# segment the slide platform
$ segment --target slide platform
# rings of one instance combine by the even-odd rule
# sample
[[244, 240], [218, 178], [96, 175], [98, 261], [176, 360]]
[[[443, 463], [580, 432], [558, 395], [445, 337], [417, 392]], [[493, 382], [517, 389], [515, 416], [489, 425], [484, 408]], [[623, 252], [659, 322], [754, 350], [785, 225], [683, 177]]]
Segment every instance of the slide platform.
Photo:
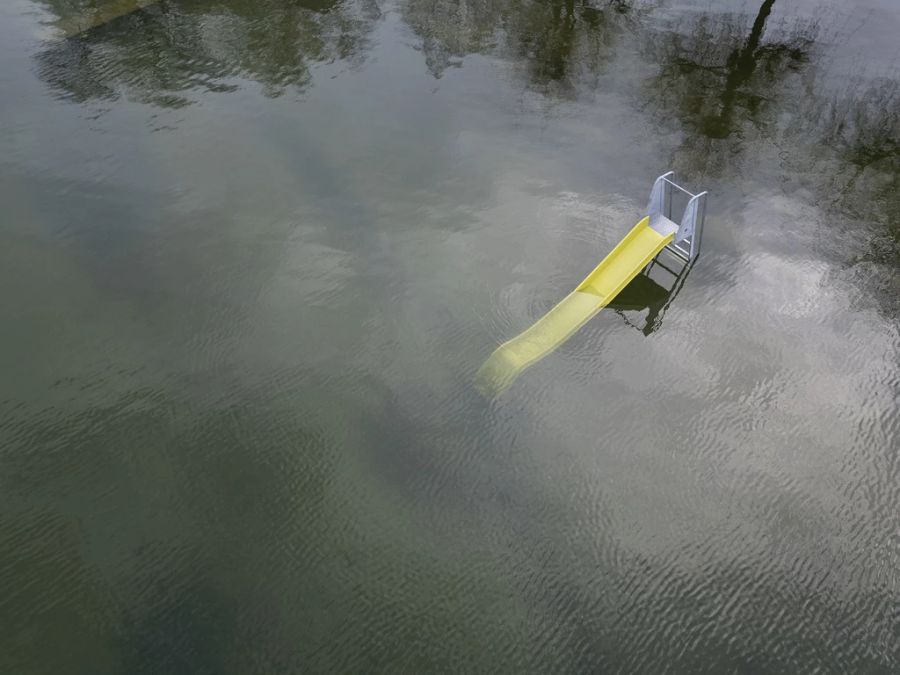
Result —
[[476, 377], [476, 385], [485, 395], [496, 396], [508, 387], [520, 373], [553, 351], [616, 297], [641, 270], [674, 239], [678, 226], [666, 218], [652, 218], [648, 216], [637, 223], [625, 237], [574, 290], [533, 325], [518, 336], [500, 345], [483, 364]]

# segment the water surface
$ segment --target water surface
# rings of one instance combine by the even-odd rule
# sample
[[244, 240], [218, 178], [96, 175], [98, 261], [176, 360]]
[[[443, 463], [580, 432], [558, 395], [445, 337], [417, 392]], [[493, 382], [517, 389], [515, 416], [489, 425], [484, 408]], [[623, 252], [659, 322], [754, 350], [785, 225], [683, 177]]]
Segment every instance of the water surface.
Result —
[[[0, 618], [0, 670], [11, 673], [600, 672], [897, 672], [900, 667], [900, 147], [899, 8], [891, 0], [721, 2], [357, 0], [11, 0], [0, 6], [0, 307]], [[669, 168], [689, 187], [711, 191], [702, 255], [685, 276], [655, 269], [493, 401], [475, 391], [474, 373], [497, 345], [524, 330], [567, 294], [640, 218], [653, 178]]]

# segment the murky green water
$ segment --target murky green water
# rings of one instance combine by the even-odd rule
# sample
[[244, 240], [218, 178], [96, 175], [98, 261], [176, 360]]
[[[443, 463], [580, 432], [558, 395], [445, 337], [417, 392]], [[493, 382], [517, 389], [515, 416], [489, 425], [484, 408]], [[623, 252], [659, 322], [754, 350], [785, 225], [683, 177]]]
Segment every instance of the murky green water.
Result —
[[[561, 672], [885, 672], [900, 671], [900, 326], [900, 7], [892, 0], [641, 1], [263, 0], [7, 0], [0, 9], [0, 602], [0, 672], [62, 673]], [[702, 256], [686, 276], [639, 278], [618, 301], [491, 402], [472, 387], [476, 370], [498, 344], [525, 329], [575, 286], [640, 217], [653, 178], [672, 167], [687, 186], [711, 191]]]

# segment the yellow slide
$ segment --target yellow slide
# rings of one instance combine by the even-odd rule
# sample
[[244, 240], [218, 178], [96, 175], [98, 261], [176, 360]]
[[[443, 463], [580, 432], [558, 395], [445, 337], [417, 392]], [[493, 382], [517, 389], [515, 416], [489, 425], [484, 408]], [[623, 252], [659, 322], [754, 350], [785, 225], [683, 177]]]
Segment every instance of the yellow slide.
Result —
[[481, 367], [476, 377], [476, 387], [486, 395], [496, 396], [508, 387], [520, 373], [558, 347], [614, 298], [674, 237], [674, 228], [662, 228], [662, 233], [651, 227], [649, 215], [640, 221], [579, 286], [533, 325], [518, 336], [499, 346]]

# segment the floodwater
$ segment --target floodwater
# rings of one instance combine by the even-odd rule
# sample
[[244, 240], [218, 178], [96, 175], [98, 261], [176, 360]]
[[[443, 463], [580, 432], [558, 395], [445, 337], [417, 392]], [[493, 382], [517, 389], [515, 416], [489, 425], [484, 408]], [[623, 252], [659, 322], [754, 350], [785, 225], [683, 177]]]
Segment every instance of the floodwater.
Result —
[[[633, 0], [6, 0], [0, 9], [0, 672], [14, 674], [502, 672], [898, 673], [900, 666], [900, 7], [894, 0]], [[571, 291], [641, 216], [653, 179], [670, 168], [687, 188], [710, 190], [702, 255], [686, 275], [654, 270], [496, 397], [479, 394], [474, 375], [497, 345], [526, 329]]]

